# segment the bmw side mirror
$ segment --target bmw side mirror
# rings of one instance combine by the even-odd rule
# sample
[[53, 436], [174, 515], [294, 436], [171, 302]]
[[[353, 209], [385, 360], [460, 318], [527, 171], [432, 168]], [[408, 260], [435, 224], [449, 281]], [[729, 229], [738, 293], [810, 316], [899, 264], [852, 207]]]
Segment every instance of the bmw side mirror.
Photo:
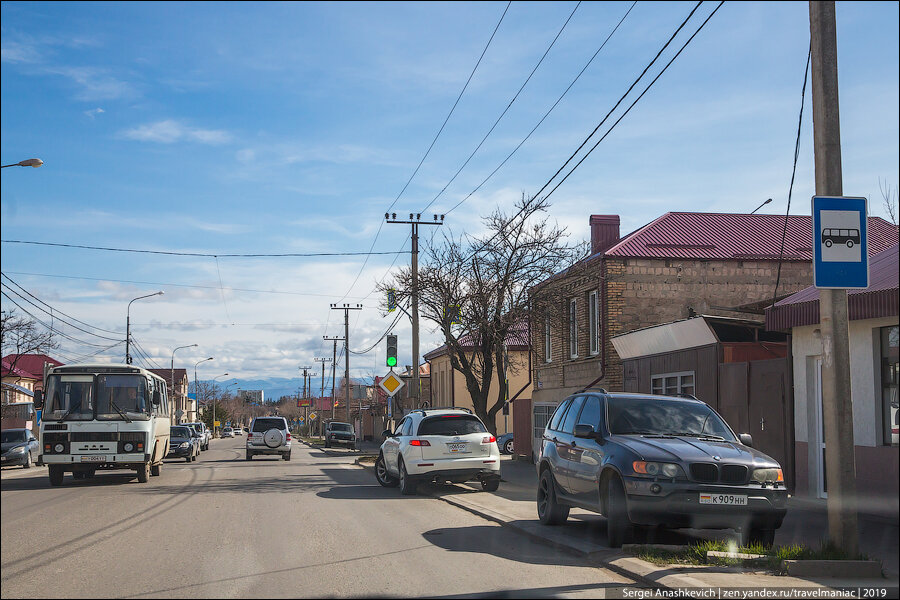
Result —
[[744, 445], [749, 447], [753, 447], [753, 443], [752, 436], [749, 434], [744, 433], [739, 435], [740, 442]]
[[41, 410], [43, 406], [43, 390], [35, 390], [33, 398], [33, 405], [36, 410]]
[[579, 424], [575, 426], [574, 433], [574, 437], [579, 438], [590, 439], [595, 437], [594, 435], [595, 431], [593, 426], [589, 424]]

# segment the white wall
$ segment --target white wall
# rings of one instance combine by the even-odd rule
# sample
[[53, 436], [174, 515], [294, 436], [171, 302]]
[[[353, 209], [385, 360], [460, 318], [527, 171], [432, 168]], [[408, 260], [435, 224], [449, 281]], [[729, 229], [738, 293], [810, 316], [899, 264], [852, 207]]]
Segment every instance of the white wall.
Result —
[[[881, 446], [880, 429], [882, 405], [877, 359], [880, 355], [880, 328], [898, 324], [897, 317], [850, 321], [850, 365], [854, 428], [854, 444], [860, 446]], [[794, 378], [795, 432], [796, 441], [813, 443], [815, 437], [815, 358], [821, 356], [823, 350], [818, 325], [793, 328], [793, 347], [792, 345]]]

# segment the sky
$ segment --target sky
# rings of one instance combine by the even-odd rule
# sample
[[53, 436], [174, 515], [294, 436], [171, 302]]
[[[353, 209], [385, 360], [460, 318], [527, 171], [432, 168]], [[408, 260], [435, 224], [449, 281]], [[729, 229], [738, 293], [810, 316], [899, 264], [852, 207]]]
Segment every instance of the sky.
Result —
[[[62, 333], [59, 360], [124, 360], [124, 334], [128, 301], [162, 289], [164, 295], [135, 301], [130, 308], [132, 334], [143, 353], [135, 363], [168, 368], [176, 347], [176, 367], [199, 368], [199, 377], [290, 378], [333, 352], [322, 336], [343, 336], [343, 312], [330, 304], [364, 306], [350, 313], [350, 349], [370, 353], [350, 356], [352, 377], [385, 374], [383, 335], [392, 321], [375, 286], [409, 260], [408, 226], [384, 224], [384, 212], [446, 214], [441, 234], [483, 233], [482, 218], [497, 208], [509, 211], [520, 196], [536, 194], [606, 115], [697, 4], [685, 2], [517, 2], [163, 3], [3, 2], [0, 150], [4, 166], [37, 156], [42, 168], [3, 168], [0, 207], [2, 289], [21, 306]], [[552, 195], [548, 216], [567, 229], [572, 242], [588, 239], [590, 214], [619, 214], [623, 235], [669, 211], [749, 212], [771, 197], [762, 212], [783, 215], [787, 209], [809, 39], [807, 2], [728, 2], [723, 5], [640, 101]], [[880, 189], [898, 184], [898, 2], [837, 2], [837, 23], [844, 194], [869, 198], [870, 215], [886, 216]], [[814, 187], [811, 98], [807, 88], [790, 214], [809, 214]], [[644, 80], [656, 75], [719, 3], [704, 1]], [[105, 251], [16, 243], [21, 241], [211, 255], [189, 256]], [[405, 317], [396, 326], [402, 364], [412, 364], [409, 322]], [[550, 109], [583, 68], [583, 74], [512, 158], [488, 178]], [[422, 321], [422, 355], [442, 343], [432, 324]], [[13, 294], [16, 284], [56, 313], [53, 318]], [[221, 255], [354, 253], [354, 255], [248, 258]], [[590, 143], [605, 132], [646, 85], [640, 84]], [[455, 175], [507, 107], [493, 131], [454, 180]], [[3, 311], [17, 307], [4, 295]]]

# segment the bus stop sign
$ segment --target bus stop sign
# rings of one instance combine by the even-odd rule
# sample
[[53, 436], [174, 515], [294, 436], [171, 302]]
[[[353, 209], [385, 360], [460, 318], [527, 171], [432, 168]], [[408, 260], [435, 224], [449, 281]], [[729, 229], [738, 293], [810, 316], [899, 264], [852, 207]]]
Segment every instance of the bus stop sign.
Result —
[[813, 234], [813, 252], [814, 284], [816, 288], [833, 289], [861, 289], [869, 287], [869, 279], [867, 235], [867, 202], [866, 198], [848, 197], [834, 197], [814, 196], [812, 200]]

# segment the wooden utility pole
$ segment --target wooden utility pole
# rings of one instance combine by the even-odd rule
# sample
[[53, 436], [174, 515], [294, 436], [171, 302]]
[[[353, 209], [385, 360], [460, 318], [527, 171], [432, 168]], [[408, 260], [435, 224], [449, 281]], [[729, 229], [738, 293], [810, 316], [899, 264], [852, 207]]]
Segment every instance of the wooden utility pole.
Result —
[[421, 392], [419, 368], [420, 361], [419, 348], [419, 315], [418, 304], [419, 300], [418, 287], [418, 225], [433, 225], [438, 226], [443, 225], [444, 215], [433, 215], [433, 221], [421, 221], [421, 214], [409, 213], [409, 221], [397, 220], [396, 213], [385, 213], [386, 222], [393, 224], [406, 224], [411, 225], [411, 269], [412, 281], [411, 300], [413, 379], [413, 386], [409, 391], [413, 407], [417, 409], [420, 405], [420, 396]]
[[[822, 409], [824, 425], [829, 536], [833, 542], [851, 556], [858, 555], [858, 528], [852, 398], [850, 376], [848, 301], [846, 289], [820, 289], [820, 318], [823, 349], [822, 372]], [[843, 195], [838, 88], [835, 1], [810, 1], [809, 6], [810, 24], [812, 91], [815, 159], [815, 187], [817, 196], [839, 197]]]

